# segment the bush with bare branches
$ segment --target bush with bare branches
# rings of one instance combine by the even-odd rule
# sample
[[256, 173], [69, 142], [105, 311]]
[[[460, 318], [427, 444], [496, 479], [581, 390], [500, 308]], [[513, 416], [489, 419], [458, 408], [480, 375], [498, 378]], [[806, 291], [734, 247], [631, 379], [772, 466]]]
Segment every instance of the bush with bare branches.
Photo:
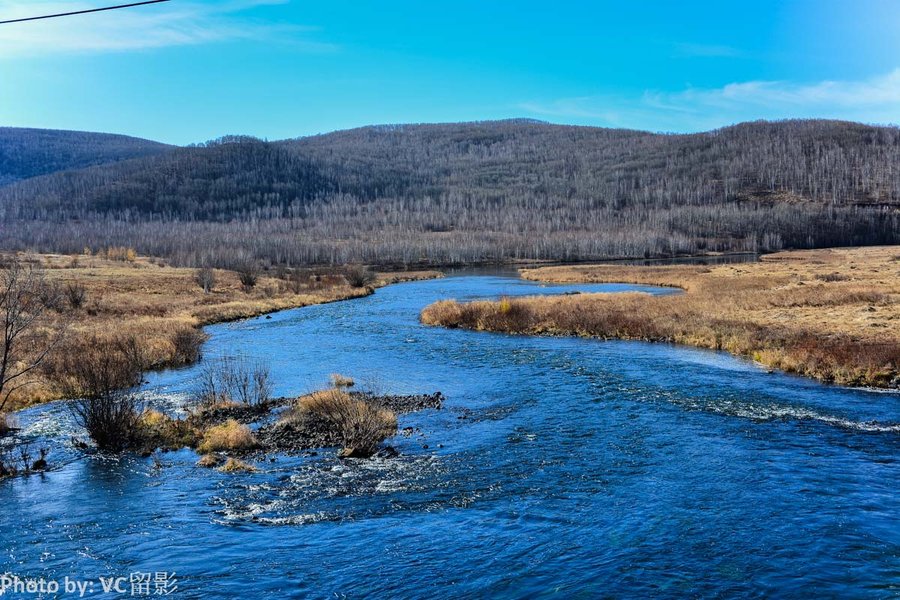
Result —
[[178, 330], [172, 337], [172, 343], [175, 349], [172, 359], [172, 364], [177, 366], [193, 364], [199, 360], [201, 355], [201, 347], [208, 337], [203, 331], [192, 327]]
[[67, 354], [56, 367], [59, 371], [59, 379], [68, 397], [77, 398], [72, 402], [71, 409], [76, 422], [85, 429], [98, 448], [105, 451], [118, 452], [134, 446], [138, 441], [143, 404], [133, 389], [141, 382], [144, 368], [144, 361], [136, 341], [133, 337], [107, 340], [94, 339], [92, 352], [76, 356]]
[[271, 399], [273, 386], [268, 365], [261, 361], [250, 361], [244, 357], [225, 357], [207, 362], [201, 370], [196, 392], [200, 406], [206, 407], [235, 402], [250, 406], [264, 404]]
[[256, 267], [252, 266], [245, 266], [240, 269], [237, 272], [239, 280], [245, 292], [249, 293], [256, 285], [258, 281], [258, 273]]
[[216, 278], [214, 270], [208, 267], [203, 267], [205, 268], [198, 269], [195, 276], [195, 279], [200, 288], [206, 293], [210, 293], [216, 284]]
[[355, 288], [362, 288], [372, 285], [376, 281], [376, 277], [375, 273], [366, 267], [359, 265], [355, 265], [347, 268], [344, 275], [349, 285]]
[[82, 308], [86, 299], [86, 290], [84, 284], [73, 282], [66, 285], [65, 292], [66, 298], [70, 307], [75, 310]]

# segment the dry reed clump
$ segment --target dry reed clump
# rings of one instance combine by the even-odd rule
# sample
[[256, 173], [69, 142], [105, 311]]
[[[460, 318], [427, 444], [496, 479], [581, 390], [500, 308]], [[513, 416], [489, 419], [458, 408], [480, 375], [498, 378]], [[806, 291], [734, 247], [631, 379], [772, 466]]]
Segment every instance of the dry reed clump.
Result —
[[345, 391], [336, 388], [312, 393], [299, 399], [292, 418], [302, 421], [320, 422], [332, 430], [341, 441], [343, 447], [340, 453], [340, 457], [367, 457], [373, 455], [384, 440], [397, 432], [397, 416], [391, 411], [352, 397]]
[[201, 456], [196, 465], [203, 468], [213, 468], [218, 466], [222, 463], [222, 459], [217, 455], [210, 453]]
[[333, 373], [330, 377], [332, 384], [335, 388], [347, 388], [355, 386], [355, 381], [351, 378], [337, 373]]
[[231, 419], [220, 425], [213, 426], [206, 430], [198, 447], [197, 451], [203, 454], [220, 451], [247, 451], [258, 447], [257, 441], [248, 427], [239, 423], [235, 420]]
[[218, 471], [225, 473], [238, 473], [242, 472], [246, 473], [257, 472], [259, 469], [248, 463], [232, 457], [229, 457], [223, 466], [219, 467]]
[[637, 293], [533, 297], [461, 304], [454, 301], [440, 301], [423, 309], [421, 319], [424, 324], [512, 333], [569, 335], [671, 342], [731, 352], [783, 370], [841, 384], [900, 387], [900, 273], [891, 275], [891, 249], [868, 248], [849, 250], [794, 252], [766, 257], [762, 262], [714, 267], [641, 267], [603, 266], [553, 267], [524, 271], [525, 278], [565, 282], [626, 282], [675, 286], [688, 290], [685, 294], [659, 296]]

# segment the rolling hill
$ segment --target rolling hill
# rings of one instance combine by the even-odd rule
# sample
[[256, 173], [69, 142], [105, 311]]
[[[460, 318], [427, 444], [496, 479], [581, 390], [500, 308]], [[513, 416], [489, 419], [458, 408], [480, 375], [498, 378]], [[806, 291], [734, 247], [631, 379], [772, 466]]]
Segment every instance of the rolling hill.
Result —
[[20, 180], [60, 171], [78, 169], [90, 166], [158, 154], [166, 151], [170, 146], [153, 141], [120, 135], [86, 132], [0, 127], [0, 186]]
[[[180, 263], [232, 265], [248, 261], [297, 264], [350, 262], [440, 264], [532, 259], [573, 260], [634, 256], [640, 257], [900, 242], [900, 131], [896, 128], [817, 120], [746, 123], [706, 133], [673, 135], [513, 120], [454, 124], [375, 126], [269, 143], [246, 137], [227, 137], [203, 145], [165, 150], [150, 143], [121, 146], [142, 155], [88, 167], [32, 177], [0, 188], [0, 221], [15, 225], [11, 246], [71, 252], [88, 246], [127, 245], [144, 252], [168, 256]], [[47, 172], [66, 161], [58, 160], [30, 170]]]

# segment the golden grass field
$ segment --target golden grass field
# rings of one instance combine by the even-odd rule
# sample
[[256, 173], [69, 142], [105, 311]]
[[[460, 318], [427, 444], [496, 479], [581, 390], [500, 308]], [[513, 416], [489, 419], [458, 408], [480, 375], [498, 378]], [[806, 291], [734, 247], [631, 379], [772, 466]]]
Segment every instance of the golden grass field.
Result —
[[560, 283], [619, 282], [681, 287], [686, 293], [661, 297], [638, 293], [535, 297], [463, 304], [451, 300], [434, 303], [421, 313], [424, 324], [523, 334], [569, 335], [671, 342], [726, 351], [781, 370], [846, 385], [900, 387], [900, 246], [782, 252], [762, 257], [759, 262], [712, 266], [640, 266], [604, 265], [562, 266], [522, 269], [524, 279]]
[[[67, 307], [52, 315], [51, 329], [65, 323], [65, 335], [53, 352], [78, 355], [99, 345], [97, 340], [134, 337], [150, 369], [184, 364], [192, 360], [179, 347], [179, 339], [202, 338], [199, 328], [203, 325], [256, 316], [279, 310], [354, 298], [371, 294], [373, 288], [401, 281], [438, 277], [441, 273], [433, 271], [380, 273], [371, 287], [352, 288], [338, 271], [309, 272], [292, 279], [278, 278], [275, 273], [261, 273], [257, 284], [249, 291], [244, 290], [235, 271], [215, 270], [216, 284], [210, 293], [205, 293], [195, 281], [197, 269], [169, 267], [163, 260], [130, 255], [129, 260], [112, 260], [96, 255], [67, 256], [66, 255], [19, 255], [42, 266], [48, 282], [58, 284], [64, 289], [71, 284], [85, 287], [85, 300], [80, 308]], [[16, 409], [60, 398], [62, 394], [51, 373], [43, 372], [34, 378], [34, 382], [16, 393], [7, 409]]]

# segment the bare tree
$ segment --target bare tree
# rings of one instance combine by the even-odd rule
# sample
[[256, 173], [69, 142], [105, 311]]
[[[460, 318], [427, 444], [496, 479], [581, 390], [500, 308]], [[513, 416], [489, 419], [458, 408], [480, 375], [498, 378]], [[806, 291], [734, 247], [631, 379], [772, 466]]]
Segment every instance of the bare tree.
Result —
[[40, 268], [15, 257], [4, 265], [0, 271], [0, 324], [2, 331], [0, 342], [0, 414], [6, 408], [14, 392], [31, 383], [28, 375], [39, 368], [62, 335], [63, 327], [58, 327], [56, 332], [50, 333], [41, 332], [48, 319], [49, 307], [58, 303], [58, 298], [52, 296], [59, 293], [58, 288], [47, 284], [45, 275]]

